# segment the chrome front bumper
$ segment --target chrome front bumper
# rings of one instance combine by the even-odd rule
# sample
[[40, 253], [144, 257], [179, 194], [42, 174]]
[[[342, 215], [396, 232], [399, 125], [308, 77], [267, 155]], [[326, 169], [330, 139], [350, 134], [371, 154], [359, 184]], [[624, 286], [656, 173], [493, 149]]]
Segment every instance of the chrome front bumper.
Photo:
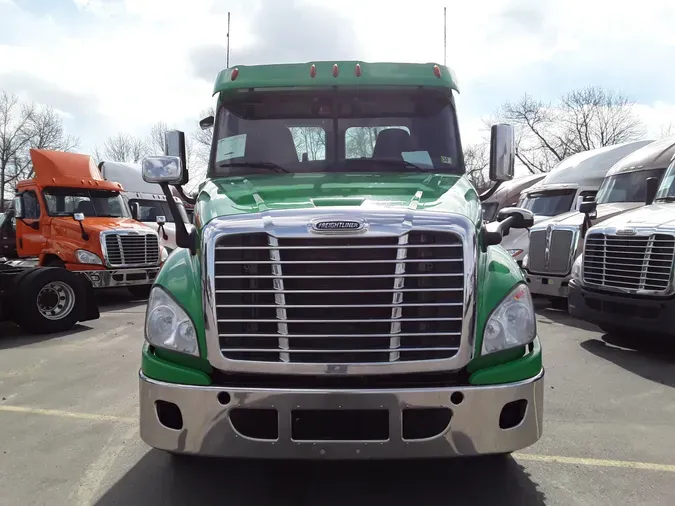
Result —
[[526, 278], [530, 291], [534, 294], [545, 296], [567, 298], [568, 294], [568, 284], [571, 276], [560, 277], [544, 276], [538, 274], [526, 273]]
[[159, 266], [152, 268], [136, 268], [109, 270], [77, 271], [79, 273], [85, 275], [94, 288], [127, 287], [125, 286], [152, 284], [154, 281], [159, 271]]
[[[542, 436], [544, 374], [543, 369], [537, 376], [524, 381], [503, 385], [394, 390], [336, 390], [264, 389], [188, 386], [155, 381], [140, 374], [140, 435], [148, 445], [171, 452], [226, 457], [332, 459], [374, 459], [448, 457], [512, 452], [534, 444]], [[388, 433], [388, 438], [373, 440], [328, 440], [292, 436], [302, 410], [318, 410], [330, 417], [341, 411], [378, 410], [386, 412], [383, 424]], [[415, 408], [447, 408], [453, 413], [450, 423], [437, 431], [437, 435], [423, 439], [403, 439], [403, 411]], [[277, 429], [276, 437], [262, 439], [245, 436], [235, 428], [230, 413], [237, 408], [272, 410], [274, 425]], [[500, 428], [500, 416], [506, 403], [525, 400], [526, 406], [520, 422], [507, 429]], [[180, 429], [169, 428], [160, 421], [160, 416], [167, 421], [165, 414], [170, 411], [174, 415], [170, 424], [176, 427], [176, 406], [180, 411]], [[171, 407], [160, 414], [159, 410]]]

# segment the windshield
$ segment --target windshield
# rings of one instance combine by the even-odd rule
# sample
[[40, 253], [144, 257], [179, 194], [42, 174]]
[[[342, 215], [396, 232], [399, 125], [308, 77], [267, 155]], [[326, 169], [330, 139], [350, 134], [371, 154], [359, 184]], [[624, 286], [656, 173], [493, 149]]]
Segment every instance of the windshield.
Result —
[[656, 201], [661, 200], [675, 200], [675, 160], [673, 160], [669, 166], [661, 182], [655, 198]]
[[232, 102], [224, 103], [218, 110], [211, 156], [210, 176], [224, 176], [276, 172], [304, 173], [315, 172], [408, 171], [427, 171], [462, 174], [464, 170], [453, 99], [442, 93], [427, 90], [383, 91], [342, 90], [318, 92], [249, 92]]
[[490, 221], [494, 220], [496, 214], [499, 206], [499, 202], [482, 202], [482, 214], [483, 220]]
[[549, 216], [556, 216], [571, 210], [574, 202], [574, 197], [577, 190], [571, 189], [569, 190], [551, 190], [528, 194], [523, 199], [519, 207], [530, 210], [534, 215]]
[[82, 213], [86, 217], [130, 217], [128, 209], [119, 192], [100, 190], [94, 190], [71, 188], [46, 188], [43, 193], [47, 207], [49, 216], [71, 216], [75, 213]]
[[646, 179], [653, 177], [660, 178], [665, 170], [661, 169], [653, 169], [653, 170], [630, 172], [616, 175], [605, 178], [598, 192], [596, 199], [598, 204], [622, 202], [644, 202], [646, 197]]
[[[129, 204], [132, 208], [136, 205], [138, 205], [138, 213], [136, 217], [137, 220], [143, 222], [156, 222], [157, 216], [164, 216], [167, 223], [173, 223], [174, 219], [172, 214], [166, 201], [143, 199], [130, 199]], [[176, 202], [184, 222], [188, 222], [189, 220], [183, 204]]]

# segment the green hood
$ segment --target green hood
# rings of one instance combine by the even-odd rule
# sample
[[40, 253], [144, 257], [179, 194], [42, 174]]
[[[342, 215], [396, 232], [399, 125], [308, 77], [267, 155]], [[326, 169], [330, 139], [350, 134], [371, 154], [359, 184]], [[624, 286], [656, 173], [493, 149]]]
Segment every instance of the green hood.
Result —
[[312, 173], [308, 174], [280, 174], [222, 178], [208, 181], [201, 187], [194, 215], [199, 218], [198, 223], [202, 226], [214, 218], [227, 215], [263, 212], [269, 210], [287, 210], [344, 206], [362, 206], [369, 209], [386, 208], [413, 208], [460, 214], [468, 217], [478, 226], [481, 216], [481, 208], [477, 193], [466, 177], [423, 173], [341, 173], [337, 174]]

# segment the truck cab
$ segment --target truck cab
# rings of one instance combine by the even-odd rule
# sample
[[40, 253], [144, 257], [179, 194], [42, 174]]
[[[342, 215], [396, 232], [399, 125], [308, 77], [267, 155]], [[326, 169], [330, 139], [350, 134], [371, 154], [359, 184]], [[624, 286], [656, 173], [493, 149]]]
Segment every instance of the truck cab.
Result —
[[[581, 203], [594, 200], [606, 174], [617, 161], [653, 141], [643, 140], [603, 147], [574, 154], [561, 161], [541, 181], [522, 192], [518, 206], [529, 210], [534, 214], [535, 224], [546, 222], [552, 218], [573, 211], [577, 211]], [[521, 230], [506, 236], [502, 244], [521, 266], [528, 253], [530, 246], [530, 234], [528, 230]]]
[[[167, 199], [156, 184], [147, 183], [142, 179], [141, 168], [138, 164], [102, 161], [98, 166], [105, 180], [120, 182], [124, 188], [121, 194], [131, 210], [131, 216], [138, 221], [149, 227], [156, 229], [160, 238], [160, 243], [169, 253], [176, 248], [174, 220], [167, 203]], [[176, 196], [172, 196], [184, 220], [188, 220], [184, 205], [181, 199]]]
[[581, 252], [586, 229], [622, 213], [649, 203], [654, 197], [654, 193], [675, 151], [675, 139], [671, 137], [652, 142], [640, 148], [618, 161], [607, 173], [594, 200], [583, 203], [578, 211], [572, 211], [534, 225], [530, 230], [530, 243], [529, 254], [523, 266], [527, 273], [527, 280], [533, 294], [546, 296], [562, 306], [566, 303], [568, 287], [573, 262]]
[[675, 285], [673, 275], [675, 260], [675, 172], [675, 158], [673, 158], [659, 185], [652, 203], [618, 215], [590, 228], [586, 235], [582, 254], [578, 256], [573, 265], [568, 298], [570, 315], [596, 324], [608, 333], [628, 333], [637, 332], [646, 336], [672, 338], [675, 333]]
[[[518, 265], [498, 243], [507, 232], [532, 225], [531, 213], [517, 208], [502, 209], [494, 224], [484, 225], [479, 195], [466, 176], [454, 98], [457, 88], [454, 73], [442, 65], [341, 61], [235, 67], [223, 70], [215, 81], [216, 115], [202, 120], [202, 127], [213, 127], [213, 144], [206, 179], [197, 189], [193, 226], [175, 217], [178, 248], [169, 257], [155, 281], [148, 304], [139, 380], [140, 435], [147, 444], [174, 454], [270, 458], [360, 459], [505, 454], [535, 443], [541, 436], [544, 374], [532, 300]], [[167, 133], [167, 154], [143, 160], [143, 177], [170, 195], [169, 185], [183, 185], [187, 180], [180, 134]], [[492, 126], [490, 179], [498, 184], [513, 178], [514, 132], [510, 125]]]
[[537, 174], [531, 174], [519, 177], [504, 183], [499, 186], [494, 193], [482, 201], [483, 219], [488, 222], [494, 221], [497, 217], [499, 210], [505, 207], [517, 207], [521, 193], [526, 189], [534, 185], [543, 179], [547, 175], [544, 173]]
[[160, 245], [157, 233], [132, 219], [129, 209], [121, 195], [123, 188], [119, 183], [104, 180], [89, 155], [43, 150], [30, 150], [35, 178], [18, 182], [13, 207], [6, 215], [5, 222], [14, 224], [3, 227], [4, 245], [15, 241], [17, 257], [27, 264], [62, 267], [86, 276], [95, 288], [114, 287], [128, 287], [132, 293], [138, 295], [147, 294], [167, 253]]

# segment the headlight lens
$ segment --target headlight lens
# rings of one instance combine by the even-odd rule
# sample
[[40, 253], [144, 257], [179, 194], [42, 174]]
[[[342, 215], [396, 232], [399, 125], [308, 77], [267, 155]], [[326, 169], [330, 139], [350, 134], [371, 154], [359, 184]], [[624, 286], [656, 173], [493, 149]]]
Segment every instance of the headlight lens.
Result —
[[145, 332], [146, 339], [151, 345], [197, 356], [199, 355], [196, 333], [194, 326], [186, 312], [160, 287], [156, 286], [151, 291], [146, 315]]
[[78, 249], [76, 252], [76, 257], [78, 262], [81, 263], [86, 264], [103, 265], [102, 261], [99, 256], [94, 253], [86, 250]]
[[166, 261], [169, 255], [169, 252], [167, 248], [166, 247], [162, 247], [161, 254], [161, 262], [162, 262]]
[[523, 250], [521, 249], [507, 249], [507, 252], [513, 257], [515, 257], [523, 253]]
[[482, 353], [487, 354], [527, 344], [534, 340], [536, 333], [535, 313], [531, 296], [529, 290], [525, 284], [519, 284], [505, 297], [489, 318], [484, 331], [482, 347]]
[[583, 259], [583, 254], [580, 254], [576, 259], [573, 264], [571, 274], [572, 278], [576, 281], [581, 281], [581, 275]]

